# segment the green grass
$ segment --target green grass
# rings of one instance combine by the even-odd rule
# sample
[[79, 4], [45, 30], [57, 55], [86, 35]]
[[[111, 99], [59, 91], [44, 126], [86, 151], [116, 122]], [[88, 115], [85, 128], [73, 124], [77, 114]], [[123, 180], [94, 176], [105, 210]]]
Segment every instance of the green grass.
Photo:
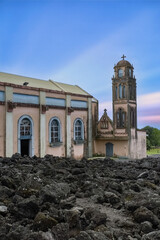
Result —
[[160, 149], [150, 149], [152, 150], [147, 150], [147, 155], [160, 154]]

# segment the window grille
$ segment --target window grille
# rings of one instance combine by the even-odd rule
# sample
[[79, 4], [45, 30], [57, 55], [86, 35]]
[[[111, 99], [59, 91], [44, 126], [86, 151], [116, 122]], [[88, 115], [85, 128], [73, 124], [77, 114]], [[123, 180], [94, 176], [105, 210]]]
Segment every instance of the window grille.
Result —
[[29, 119], [25, 118], [21, 121], [20, 126], [20, 136], [30, 136], [31, 134], [31, 123]]
[[51, 122], [50, 131], [51, 137], [50, 142], [53, 143], [60, 142], [60, 124], [58, 120], [57, 119], [53, 119]]
[[84, 140], [84, 128], [83, 121], [80, 119], [76, 119], [74, 125], [74, 139], [75, 141]]

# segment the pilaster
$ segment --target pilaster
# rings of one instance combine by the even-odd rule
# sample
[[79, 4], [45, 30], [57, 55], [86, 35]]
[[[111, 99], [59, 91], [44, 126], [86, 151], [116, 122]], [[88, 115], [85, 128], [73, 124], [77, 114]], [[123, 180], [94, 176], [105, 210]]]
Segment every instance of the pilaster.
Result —
[[92, 150], [93, 152], [92, 147], [92, 98], [88, 98], [88, 139], [87, 137], [88, 143], [88, 157], [92, 157]]
[[7, 157], [11, 157], [13, 154], [13, 111], [9, 111], [8, 108], [8, 102], [12, 102], [13, 98], [13, 88], [11, 87], [6, 86], [5, 89], [5, 98], [6, 114], [6, 118], [5, 127], [6, 131], [5, 132], [6, 136], [5, 147], [5, 156]]
[[66, 131], [66, 136], [65, 141], [66, 145], [65, 143], [66, 147], [65, 149], [66, 153], [66, 157], [71, 157], [71, 113], [67, 110], [71, 108], [71, 97], [70, 95], [66, 95], [66, 127], [65, 125]]
[[40, 157], [44, 157], [46, 153], [46, 113], [43, 109], [46, 103], [46, 96], [45, 92], [40, 91], [39, 97], [40, 101], [39, 99], [40, 103]]

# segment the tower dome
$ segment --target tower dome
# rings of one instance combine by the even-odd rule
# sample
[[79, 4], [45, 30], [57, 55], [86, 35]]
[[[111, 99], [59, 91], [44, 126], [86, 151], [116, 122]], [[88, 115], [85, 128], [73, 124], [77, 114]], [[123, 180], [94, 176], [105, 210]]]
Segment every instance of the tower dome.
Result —
[[133, 67], [130, 63], [129, 61], [125, 60], [120, 60], [117, 64], [118, 67], [129, 67], [133, 68]]
[[122, 78], [126, 77], [133, 78], [133, 72], [134, 68], [129, 61], [128, 61], [123, 58], [126, 58], [126, 56], [124, 56], [124, 53], [122, 57], [121, 56], [122, 60], [121, 60], [114, 66], [115, 76], [117, 78]]
[[124, 59], [125, 58], [127, 57], [125, 55], [124, 57], [124, 53], [122, 57], [120, 57], [124, 60], [120, 60], [117, 64], [117, 65], [114, 66], [119, 68], [122, 67], [128, 67], [133, 69], [133, 67], [130, 62]]

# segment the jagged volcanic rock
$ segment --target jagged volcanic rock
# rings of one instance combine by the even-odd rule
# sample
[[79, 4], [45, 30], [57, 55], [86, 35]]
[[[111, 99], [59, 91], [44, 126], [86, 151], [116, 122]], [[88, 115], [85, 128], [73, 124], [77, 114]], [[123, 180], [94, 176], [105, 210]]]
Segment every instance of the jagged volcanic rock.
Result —
[[43, 158], [33, 157], [22, 157], [18, 154], [14, 154], [11, 158], [0, 158], [0, 239], [3, 240], [103, 240], [122, 240], [159, 239], [160, 233], [160, 158], [148, 158], [140, 160], [124, 161], [118, 160], [104, 159], [88, 160], [84, 158], [80, 161], [67, 158], [60, 158], [47, 155]]

